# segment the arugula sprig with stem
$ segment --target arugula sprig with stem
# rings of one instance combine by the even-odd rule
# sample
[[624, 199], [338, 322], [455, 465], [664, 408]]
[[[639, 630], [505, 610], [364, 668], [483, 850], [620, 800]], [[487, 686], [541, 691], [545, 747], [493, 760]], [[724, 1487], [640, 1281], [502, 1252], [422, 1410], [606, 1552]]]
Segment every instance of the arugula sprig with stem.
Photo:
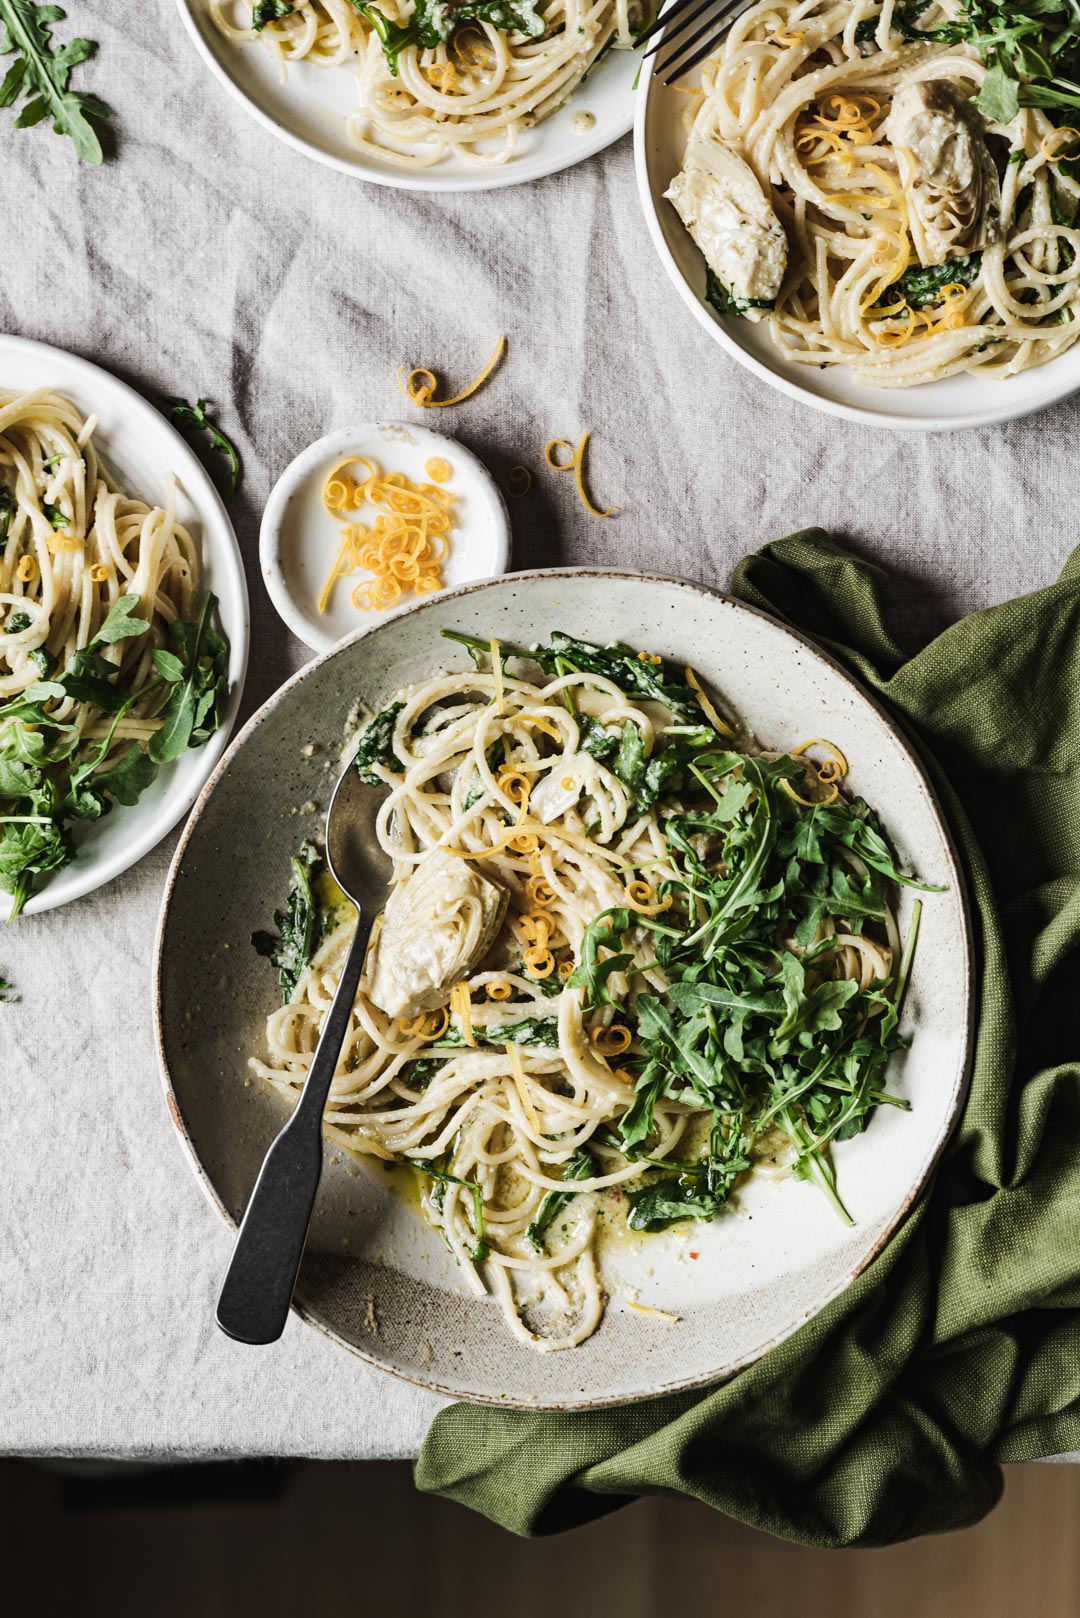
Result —
[[226, 475], [230, 497], [235, 498], [241, 485], [243, 473], [239, 452], [234, 443], [210, 416], [207, 401], [201, 397], [193, 404], [178, 396], [167, 396], [164, 402], [167, 406], [169, 419], [183, 430], [192, 433], [204, 433], [208, 435], [210, 448], [223, 457], [226, 463]]
[[101, 164], [104, 155], [96, 125], [109, 118], [109, 109], [97, 97], [70, 89], [71, 71], [96, 53], [96, 42], [78, 37], [58, 46], [52, 38], [52, 25], [65, 19], [66, 14], [59, 6], [26, 0], [0, 0], [0, 56], [14, 56], [0, 85], [0, 108], [10, 107], [22, 96], [24, 104], [15, 120], [15, 128], [28, 128], [51, 118], [54, 132], [71, 137], [79, 158], [91, 164]]
[[617, 1148], [630, 1157], [647, 1155], [658, 1101], [679, 1102], [707, 1115], [707, 1137], [698, 1159], [672, 1169], [650, 1164], [645, 1185], [631, 1196], [630, 1224], [651, 1231], [686, 1217], [709, 1217], [720, 1208], [764, 1141], [778, 1132], [791, 1155], [795, 1174], [816, 1184], [844, 1220], [828, 1147], [863, 1130], [878, 1104], [906, 1105], [882, 1089], [883, 1068], [900, 1045], [898, 1012], [908, 980], [921, 907], [915, 904], [903, 957], [893, 977], [866, 985], [834, 975], [836, 947], [822, 922], [838, 916], [855, 936], [883, 921], [890, 885], [926, 888], [900, 870], [876, 818], [861, 799], [802, 804], [789, 788], [805, 781], [805, 762], [791, 757], [761, 758], [715, 748], [697, 755], [690, 772], [698, 790], [663, 818], [663, 831], [678, 875], [661, 885], [672, 902], [660, 919], [621, 909], [609, 911], [588, 925], [571, 985], [582, 989], [584, 1006], [621, 1005], [612, 983], [634, 968], [643, 928], [652, 931], [656, 958], [670, 982], [665, 993], [634, 993], [621, 1009], [637, 1027], [633, 1049], [623, 1062], [634, 1075], [635, 1099], [616, 1127]]

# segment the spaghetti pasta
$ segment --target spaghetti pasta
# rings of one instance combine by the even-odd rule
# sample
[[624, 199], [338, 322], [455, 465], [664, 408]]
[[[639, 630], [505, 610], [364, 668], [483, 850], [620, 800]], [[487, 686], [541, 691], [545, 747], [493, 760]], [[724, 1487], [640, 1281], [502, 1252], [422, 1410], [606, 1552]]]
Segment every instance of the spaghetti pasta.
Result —
[[[886, 845], [868, 828], [870, 869], [859, 855], [867, 806], [851, 805], [836, 827], [835, 855], [827, 852], [828, 825], [814, 821], [809, 914], [777, 897], [798, 866], [794, 839], [801, 812], [777, 787], [796, 779], [817, 814], [837, 793], [843, 755], [827, 744], [828, 782], [806, 756], [730, 754], [680, 668], [616, 648], [622, 684], [598, 671], [607, 653], [566, 640], [544, 653], [540, 678], [509, 671], [498, 641], [474, 673], [440, 674], [407, 689], [360, 736], [364, 778], [386, 782], [375, 833], [394, 865], [393, 895], [433, 891], [425, 874], [453, 859], [430, 914], [414, 916], [415, 946], [397, 930], [398, 958], [386, 958], [389, 921], [369, 955], [324, 1115], [327, 1136], [356, 1158], [387, 1154], [417, 1168], [424, 1216], [441, 1233], [476, 1293], [493, 1292], [515, 1337], [541, 1353], [576, 1346], [599, 1326], [604, 1300], [596, 1260], [601, 1216], [630, 1192], [631, 1226], [644, 1230], [714, 1213], [755, 1156], [759, 1132], [775, 1157], [777, 1128], [829, 1187], [821, 1143], [884, 1097], [875, 1073], [897, 1043], [892, 995], [902, 995], [906, 966], [892, 979], [900, 942], [885, 893]], [[738, 1003], [735, 960], [710, 933], [710, 893], [751, 892], [736, 866], [769, 815], [780, 887], [769, 876], [760, 940], [751, 947], [752, 1006], [789, 1013], [791, 1036], [828, 1005], [824, 1027], [840, 1029], [836, 1091], [825, 1090], [812, 1130], [795, 1101], [775, 1096], [755, 1122], [748, 1092], [725, 1091], [724, 1067], [752, 1041], [744, 1015], [728, 1047], [703, 1045], [699, 1055], [677, 1055], [717, 1030], [718, 1009], [680, 1025], [707, 962], [723, 960], [715, 1004]], [[348, 948], [354, 921], [337, 911], [285, 1004], [267, 1018], [265, 1055], [251, 1060], [253, 1072], [290, 1097], [303, 1085]], [[474, 908], [494, 884], [509, 906], [482, 947], [454, 943], [444, 982], [448, 1013], [398, 1022], [380, 1007], [421, 977], [428, 992], [435, 939], [464, 937], [466, 911], [451, 914], [453, 888]], [[800, 1095], [828, 1063], [809, 1040]], [[670, 715], [643, 707], [634, 689], [664, 690]], [[775, 1023], [770, 1062], [780, 1072], [786, 1025]], [[643, 736], [662, 775], [644, 788]], [[852, 905], [822, 899], [822, 882], [833, 880]], [[744, 948], [747, 921], [731, 933]], [[852, 1048], [874, 1054], [851, 1065]]]
[[238, 44], [260, 43], [272, 53], [283, 76], [295, 62], [355, 72], [359, 105], [345, 122], [354, 145], [401, 167], [426, 169], [453, 155], [477, 167], [499, 166], [513, 159], [523, 133], [566, 102], [591, 66], [611, 47], [628, 48], [641, 24], [636, 0], [521, 0], [514, 4], [472, 6], [473, 17], [455, 27], [452, 8], [425, 0], [386, 0], [360, 8], [345, 0], [301, 0], [256, 28], [252, 4], [210, 0], [210, 14], [220, 32]]
[[1000, 379], [1048, 362], [1080, 337], [1080, 231], [1075, 222], [1080, 186], [1060, 160], [1075, 149], [1075, 131], [1057, 128], [1038, 107], [1022, 107], [1008, 125], [987, 120], [973, 108], [988, 66], [973, 45], [939, 38], [962, 13], [961, 0], [936, 0], [920, 12], [916, 27], [892, 0], [759, 0], [737, 18], [703, 71], [703, 98], [689, 119], [690, 144], [715, 142], [748, 163], [787, 239], [787, 269], [775, 300], [713, 298], [719, 310], [762, 318], [784, 359], [803, 366], [849, 365], [858, 382], [879, 387], [907, 387], [966, 372]]

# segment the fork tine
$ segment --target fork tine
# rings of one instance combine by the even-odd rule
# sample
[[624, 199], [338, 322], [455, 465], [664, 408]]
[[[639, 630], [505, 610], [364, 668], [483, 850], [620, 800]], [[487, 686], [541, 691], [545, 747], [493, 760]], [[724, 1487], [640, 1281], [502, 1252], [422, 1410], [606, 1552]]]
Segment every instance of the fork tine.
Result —
[[[724, 36], [735, 19], [731, 18], [724, 25], [717, 34], [706, 40], [687, 60], [680, 63], [662, 82], [667, 86], [671, 86], [676, 80], [692, 70], [699, 63], [712, 53]], [[661, 71], [659, 67], [653, 70], [658, 76]], [[670, 66], [670, 60], [664, 66]]]
[[[739, 16], [746, 10], [750, 0], [727, 0], [718, 13], [711, 16], [688, 38], [681, 39], [668, 56], [655, 64], [653, 71], [657, 77], [671, 69], [664, 83], [670, 85], [678, 78], [688, 72], [713, 51]], [[678, 61], [703, 36], [707, 36], [704, 43], [686, 60]]]
[[[694, 0], [673, 0], [673, 4], [665, 10], [661, 10], [653, 22], [635, 38], [634, 49], [640, 48], [643, 43], [659, 31], [666, 30], [671, 23], [694, 4]], [[715, 0], [701, 0], [696, 9], [690, 14], [681, 18], [672, 32], [678, 33], [706, 9]], [[663, 41], [658, 40], [651, 50], [644, 53], [648, 57]]]

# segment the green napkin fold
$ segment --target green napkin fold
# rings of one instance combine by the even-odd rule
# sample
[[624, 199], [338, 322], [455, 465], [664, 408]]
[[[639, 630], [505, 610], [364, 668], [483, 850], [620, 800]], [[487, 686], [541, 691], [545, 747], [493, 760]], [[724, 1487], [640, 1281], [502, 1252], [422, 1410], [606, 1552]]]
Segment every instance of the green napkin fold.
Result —
[[594, 1412], [548, 1414], [455, 1405], [435, 1418], [416, 1468], [418, 1487], [459, 1500], [521, 1535], [572, 1527], [643, 1494], [687, 1495], [786, 1538], [823, 1547], [872, 1546], [974, 1523], [996, 1503], [1002, 1486], [998, 1464], [1080, 1448], [1080, 970], [1075, 952], [1080, 938], [1080, 548], [1055, 585], [954, 624], [912, 657], [900, 649], [886, 623], [887, 574], [814, 529], [772, 544], [737, 567], [733, 593], [811, 635], [878, 693], [917, 745], [937, 785], [967, 865], [975, 909], [980, 974], [976, 1048], [969, 1100], [932, 1182], [894, 1238], [857, 1282], [787, 1342], [721, 1386]]

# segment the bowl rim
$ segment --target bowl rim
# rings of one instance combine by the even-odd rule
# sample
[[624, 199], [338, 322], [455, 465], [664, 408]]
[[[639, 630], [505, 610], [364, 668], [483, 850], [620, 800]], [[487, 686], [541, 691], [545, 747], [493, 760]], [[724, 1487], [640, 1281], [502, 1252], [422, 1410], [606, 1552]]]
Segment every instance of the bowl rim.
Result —
[[265, 130], [303, 156], [354, 179], [392, 189], [425, 193], [466, 193], [502, 189], [533, 182], [561, 172], [599, 154], [631, 131], [634, 120], [632, 104], [599, 133], [578, 140], [578, 144], [554, 161], [517, 159], [529, 172], [517, 173], [514, 158], [499, 168], [477, 168], [474, 174], [439, 177], [433, 170], [376, 170], [330, 152], [284, 126], [245, 92], [211, 50], [194, 15], [193, 0], [175, 0], [184, 26], [204, 64], [237, 104]]
[[[1080, 349], [1073, 351], [1077, 360], [1072, 378], [1049, 385], [1040, 395], [958, 415], [900, 416], [819, 395], [761, 360], [737, 343], [688, 282], [669, 247], [664, 234], [650, 166], [646, 126], [653, 94], [664, 89], [652, 72], [644, 72], [638, 84], [634, 120], [634, 166], [639, 200], [651, 242], [672, 284], [697, 321], [728, 354], [753, 375], [787, 397], [820, 412], [859, 425], [906, 433], [939, 433], [989, 427], [1024, 418], [1062, 401], [1080, 390]], [[905, 390], [917, 395], [918, 389]]]
[[[591, 578], [598, 581], [625, 579], [688, 588], [718, 604], [758, 618], [783, 631], [807, 653], [841, 677], [859, 699], [869, 704], [898, 742], [939, 826], [949, 875], [959, 906], [965, 1012], [960, 1057], [954, 1074], [948, 1114], [913, 1183], [888, 1224], [861, 1258], [798, 1318], [789, 1322], [766, 1343], [736, 1360], [719, 1378], [725, 1381], [789, 1339], [846, 1290], [882, 1252], [926, 1186], [959, 1121], [969, 1088], [975, 1048], [976, 990], [972, 903], [965, 866], [942, 803], [915, 745], [895, 717], [842, 663], [801, 631], [757, 607], [694, 580], [656, 572], [582, 566], [532, 569], [465, 584], [434, 599], [443, 602], [470, 595], [497, 583], [518, 580]], [[166, 1106], [183, 1151], [206, 1198], [234, 1233], [238, 1227], [206, 1172], [188, 1130], [169, 1070], [163, 1012], [164, 951], [171, 903], [187, 846], [212, 794], [233, 759], [282, 699], [321, 666], [385, 626], [389, 619], [357, 631], [295, 672], [252, 714], [228, 748], [197, 798], [173, 855], [164, 887], [154, 942], [151, 975], [152, 1024], [159, 1074]], [[402, 1381], [458, 1401], [501, 1408], [578, 1411], [606, 1408], [705, 1386], [718, 1380], [716, 1374], [672, 1378], [645, 1394], [599, 1394], [584, 1400], [543, 1400], [512, 1394], [467, 1394], [435, 1377], [412, 1375], [346, 1338], [317, 1311], [294, 1298], [290, 1309], [321, 1334], [367, 1364]], [[425, 609], [427, 601], [400, 607], [390, 619]]]

